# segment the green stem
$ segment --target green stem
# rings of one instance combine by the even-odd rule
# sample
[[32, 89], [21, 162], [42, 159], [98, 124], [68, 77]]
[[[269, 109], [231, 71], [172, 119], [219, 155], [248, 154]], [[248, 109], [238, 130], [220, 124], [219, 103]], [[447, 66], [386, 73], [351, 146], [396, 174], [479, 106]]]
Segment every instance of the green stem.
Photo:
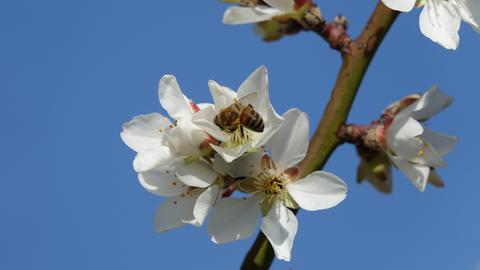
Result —
[[[307, 154], [305, 158], [299, 165], [301, 176], [305, 176], [316, 170], [322, 169], [335, 149], [342, 143], [337, 137], [337, 132], [340, 126], [346, 122], [349, 112], [361, 83], [364, 77], [370, 63], [385, 36], [397, 17], [399, 13], [389, 9], [379, 2], [376, 7], [363, 31], [360, 35], [351, 45], [349, 52], [342, 55], [343, 62], [329, 101], [322, 118], [310, 142]], [[273, 261], [274, 253], [271, 246], [265, 236], [260, 232], [256, 240], [244, 259], [241, 269], [249, 270], [268, 269]]]

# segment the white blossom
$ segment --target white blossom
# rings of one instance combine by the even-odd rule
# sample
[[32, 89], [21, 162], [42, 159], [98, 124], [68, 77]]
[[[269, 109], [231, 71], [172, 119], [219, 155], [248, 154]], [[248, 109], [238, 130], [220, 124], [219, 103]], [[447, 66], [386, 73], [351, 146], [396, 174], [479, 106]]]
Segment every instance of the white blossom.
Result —
[[267, 5], [257, 5], [250, 7], [243, 6], [239, 6], [229, 7], [225, 12], [223, 18], [223, 22], [227, 24], [236, 24], [255, 23], [269, 20], [276, 16], [287, 14], [294, 11], [294, 7], [295, 3], [294, 0], [263, 0]]
[[[155, 228], [158, 233], [187, 224], [201, 226], [204, 222], [210, 208], [218, 197], [221, 186], [221, 179], [213, 169], [208, 158], [204, 158], [204, 154], [200, 146], [206, 141], [210, 141], [211, 137], [190, 121], [192, 117], [200, 108], [183, 94], [174, 76], [167, 75], [162, 77], [159, 83], [159, 98], [162, 106], [174, 120], [174, 122], [158, 113], [137, 116], [123, 125], [121, 137], [125, 143], [137, 153], [134, 162], [134, 168], [138, 173], [138, 177], [141, 184], [146, 190], [156, 195], [167, 197], [158, 209], [155, 218]], [[207, 104], [200, 107], [209, 106]]]
[[159, 82], [159, 98], [162, 106], [174, 120], [173, 124], [168, 118], [158, 113], [138, 116], [123, 125], [122, 140], [137, 153], [134, 162], [134, 169], [140, 173], [147, 172], [151, 170], [175, 170], [178, 177], [189, 186], [206, 188], [217, 178], [217, 174], [212, 171], [208, 163], [200, 157], [204, 155], [200, 147], [202, 143], [209, 140], [210, 136], [192, 122], [192, 118], [199, 108], [183, 94], [174, 76], [164, 75]]
[[266, 235], [273, 247], [277, 258], [289, 261], [291, 256], [291, 250], [298, 226], [297, 220], [293, 212], [288, 208], [302, 208], [309, 211], [325, 209], [335, 206], [345, 198], [347, 189], [346, 184], [336, 176], [326, 172], [318, 171], [298, 180], [298, 168], [294, 166], [305, 157], [308, 145], [308, 120], [306, 114], [294, 109], [287, 112], [284, 116], [285, 120], [281, 127], [266, 144], [266, 149], [271, 155], [259, 152], [243, 156], [230, 163], [225, 162], [222, 158], [215, 159], [214, 166], [217, 170], [227, 172], [236, 177], [247, 177], [239, 183], [240, 190], [252, 194], [248, 197], [238, 198], [228, 198], [217, 201], [213, 214], [208, 223], [208, 230], [211, 235], [211, 239], [216, 243], [224, 243], [249, 237], [255, 230], [260, 211], [262, 215], [261, 231]]
[[[270, 102], [268, 91], [268, 77], [266, 68], [262, 65], [250, 75], [240, 86], [236, 92], [227, 87], [220, 85], [213, 80], [209, 81], [209, 86], [215, 105], [207, 106], [194, 115], [192, 119], [193, 123], [202, 128], [209, 134], [222, 143], [219, 145], [211, 144], [211, 147], [224, 159], [229, 162], [241, 156], [248, 151], [256, 151], [273, 135], [280, 126], [283, 120], [275, 111]], [[246, 126], [241, 124], [234, 130], [226, 130], [215, 123], [215, 118], [220, 115], [227, 109], [231, 108], [235, 104], [243, 108], [250, 106], [260, 117], [255, 120], [263, 122], [262, 131], [257, 132]]]
[[382, 0], [385, 5], [392, 9], [405, 12], [412, 10], [416, 6], [424, 6], [420, 16], [419, 24], [421, 32], [433, 41], [448, 49], [457, 49], [460, 40], [458, 32], [462, 20], [470, 24], [475, 30], [480, 31], [480, 1], [476, 0]]
[[432, 168], [445, 166], [445, 162], [442, 157], [452, 150], [456, 141], [456, 137], [450, 136], [433, 131], [425, 127], [422, 123], [434, 115], [441, 111], [451, 103], [452, 99], [433, 86], [419, 99], [407, 107], [396, 114], [391, 124], [386, 126], [385, 137], [388, 155], [393, 164], [406, 175], [409, 180], [421, 191], [424, 191]]

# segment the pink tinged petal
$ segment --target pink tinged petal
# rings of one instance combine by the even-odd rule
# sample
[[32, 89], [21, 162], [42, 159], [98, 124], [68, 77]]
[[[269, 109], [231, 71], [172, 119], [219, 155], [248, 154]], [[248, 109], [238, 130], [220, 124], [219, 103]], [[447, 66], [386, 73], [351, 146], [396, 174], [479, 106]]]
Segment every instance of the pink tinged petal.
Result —
[[286, 188], [292, 197], [297, 203], [302, 208], [309, 211], [313, 211], [331, 208], [337, 205], [345, 199], [347, 191], [347, 185], [338, 177], [330, 173], [321, 171], [316, 171], [302, 179], [288, 184]]
[[[203, 224], [208, 214], [210, 208], [212, 207], [219, 195], [219, 185], [213, 185], [209, 187], [199, 195], [195, 203], [193, 210], [193, 218], [189, 219], [183, 219], [182, 222], [190, 224], [198, 227]], [[188, 194], [185, 196], [189, 196]]]
[[171, 75], [166, 75], [161, 78], [159, 83], [159, 87], [158, 91], [160, 102], [162, 106], [168, 113], [172, 118], [177, 120], [186, 117], [190, 117], [193, 113], [189, 100], [185, 96], [182, 92], [175, 77]]
[[423, 121], [427, 120], [447, 107], [452, 103], [453, 99], [452, 97], [448, 96], [440, 90], [435, 86], [433, 86], [417, 101], [404, 110], [411, 111], [411, 117], [419, 121]]
[[384, 4], [391, 9], [403, 12], [407, 12], [411, 11], [414, 7], [415, 6], [416, 0], [382, 0], [383, 4]]
[[460, 28], [461, 20], [460, 15], [458, 10], [451, 1], [427, 0], [425, 6], [420, 15], [419, 25], [422, 33], [433, 41], [448, 49], [457, 49], [460, 39], [458, 33]]
[[219, 85], [218, 83], [212, 80], [211, 79], [208, 83], [214, 102], [216, 110], [219, 111], [223, 108], [227, 107], [233, 103], [237, 98], [237, 94], [234, 91], [227, 87]]
[[269, 20], [273, 17], [282, 14], [283, 12], [279, 10], [272, 8], [264, 6], [258, 6], [253, 8], [249, 7], [231, 7], [226, 10], [223, 16], [223, 23], [228, 24], [238, 24], [253, 23], [265, 21]]
[[281, 260], [290, 261], [292, 248], [295, 236], [296, 236], [298, 225], [297, 219], [290, 209], [284, 206], [280, 200], [275, 200], [268, 214], [262, 219], [261, 230], [266, 236], [273, 247], [276, 257]]
[[170, 120], [158, 113], [152, 113], [145, 115], [140, 115], [135, 117], [130, 121], [123, 124], [122, 128], [121, 137], [125, 144], [135, 151], [140, 152], [149, 150], [163, 143], [164, 132], [171, 124]]
[[404, 159], [399, 157], [395, 157], [391, 156], [390, 158], [394, 164], [401, 172], [405, 174], [410, 181], [421, 191], [424, 192], [428, 179], [430, 170], [429, 166], [417, 164], [413, 164]]
[[452, 150], [457, 142], [457, 137], [448, 135], [433, 131], [427, 128], [425, 128], [423, 133], [422, 135], [422, 139], [424, 140], [435, 149], [435, 151], [439, 153], [442, 157], [448, 153]]
[[146, 151], [143, 151], [137, 154], [133, 162], [133, 166], [136, 172], [144, 172], [155, 168], [156, 167], [164, 167], [169, 166], [174, 162], [174, 157], [170, 151], [169, 147], [163, 146], [159, 146], [155, 149], [150, 150]]
[[262, 109], [266, 109], [266, 107], [262, 107], [264, 101], [268, 96], [268, 73], [266, 67], [262, 65], [253, 72], [240, 86], [237, 91], [238, 97], [240, 101], [247, 97], [252, 97], [254, 98], [249, 98], [249, 102], [260, 115], [266, 115], [262, 111]]
[[309, 143], [308, 142], [309, 122], [306, 114], [297, 109], [291, 109], [283, 115], [284, 120], [282, 125], [266, 144], [267, 148], [271, 151], [272, 158], [277, 166], [282, 170], [293, 166], [299, 162], [305, 157]]
[[175, 176], [175, 172], [173, 168], [169, 168], [163, 170], [157, 169], [138, 174], [138, 177], [141, 184], [146, 190], [156, 195], [163, 196], [176, 196], [182, 193], [187, 191], [188, 187]]
[[251, 196], [253, 197], [237, 198], [227, 198], [218, 200], [214, 207], [212, 216], [210, 218], [208, 224], [208, 232], [213, 242], [218, 244], [245, 239], [251, 236], [255, 230], [258, 223], [260, 207], [259, 203], [261, 198], [258, 196]]
[[231, 162], [236, 159], [243, 155], [244, 153], [252, 147], [250, 143], [248, 143], [237, 147], [231, 148], [214, 145], [212, 144], [210, 145], [217, 153], [219, 155], [227, 162]]
[[397, 115], [391, 125], [387, 130], [387, 143], [389, 148], [394, 151], [396, 155], [408, 158], [413, 158], [417, 157], [423, 147], [423, 143], [420, 139], [416, 138], [423, 133], [423, 128], [421, 124], [417, 121], [410, 117], [403, 115], [399, 116]]
[[457, 5], [461, 15], [464, 21], [470, 24], [475, 30], [480, 31], [480, 1], [476, 0], [459, 0]]
[[294, 10], [294, 6], [295, 4], [294, 0], [264, 0], [265, 3], [274, 8], [281, 10], [285, 12], [290, 12]]
[[159, 233], [182, 226], [185, 224], [182, 220], [190, 220], [194, 219], [193, 214], [193, 210], [198, 197], [198, 195], [188, 196], [182, 196], [170, 197], [166, 198], [157, 210], [156, 214], [154, 219], [155, 231]]
[[188, 162], [180, 161], [175, 163], [175, 167], [177, 176], [181, 181], [187, 185], [194, 187], [202, 187], [202, 188], [210, 186], [215, 181], [217, 177], [217, 173], [213, 171], [210, 165], [200, 160], [194, 160], [196, 161]]
[[220, 141], [224, 141], [228, 140], [228, 138], [224, 131], [223, 131], [216, 125], [213, 122], [216, 115], [216, 114], [215, 110], [213, 106], [207, 106], [195, 114], [194, 114], [192, 118], [192, 122], [216, 139]]

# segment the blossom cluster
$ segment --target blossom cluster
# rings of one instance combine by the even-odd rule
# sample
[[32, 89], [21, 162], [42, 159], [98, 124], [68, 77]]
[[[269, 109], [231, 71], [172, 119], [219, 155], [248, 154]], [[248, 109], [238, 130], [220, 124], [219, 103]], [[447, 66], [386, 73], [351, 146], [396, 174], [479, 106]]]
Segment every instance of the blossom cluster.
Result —
[[[255, 32], [261, 35], [267, 40], [275, 40], [286, 34], [292, 34], [296, 33], [300, 30], [307, 30], [323, 25], [323, 18], [319, 9], [313, 1], [309, 0], [226, 0], [226, 2], [239, 4], [237, 6], [229, 7], [225, 12], [223, 18], [224, 24], [235, 24], [256, 23]], [[433, 41], [448, 49], [456, 49], [460, 41], [459, 32], [462, 20], [471, 25], [475, 30], [480, 32], [480, 1], [476, 0], [382, 0], [383, 4], [394, 10], [404, 12], [408, 12], [416, 8], [423, 8], [419, 20], [419, 26], [422, 33], [427, 37]]]
[[410, 95], [388, 106], [384, 111], [380, 119], [375, 121], [370, 126], [361, 126], [351, 125], [343, 129], [348, 140], [356, 143], [358, 152], [361, 158], [358, 177], [360, 181], [366, 179], [382, 192], [390, 192], [391, 179], [390, 168], [392, 164], [402, 172], [420, 191], [424, 191], [428, 182], [437, 186], [443, 186], [443, 182], [434, 171], [435, 168], [444, 167], [446, 163], [442, 157], [452, 150], [457, 140], [456, 137], [440, 133], [427, 128], [424, 123], [433, 116], [451, 104], [452, 98], [446, 95], [435, 86], [422, 95]]
[[290, 261], [292, 247], [299, 223], [291, 209], [303, 208], [310, 211], [330, 208], [341, 202], [346, 196], [347, 186], [341, 179], [331, 173], [316, 171], [302, 178], [296, 165], [305, 157], [308, 145], [309, 122], [306, 114], [297, 109], [291, 109], [281, 116], [276, 113], [269, 99], [267, 69], [262, 66], [252, 73], [240, 86], [236, 92], [211, 80], [208, 84], [213, 98], [213, 104], [196, 104], [184, 95], [174, 76], [166, 75], [161, 78], [158, 91], [161, 105], [168, 112], [169, 118], [157, 112], [138, 116], [123, 125], [121, 137], [126, 144], [137, 153], [133, 165], [141, 184], [147, 191], [165, 198], [156, 213], [154, 221], [156, 232], [162, 232], [188, 224], [201, 227], [211, 211], [208, 223], [208, 231], [214, 243], [225, 243], [250, 237], [256, 229], [261, 216], [260, 230], [266, 235], [273, 247], [277, 258]]

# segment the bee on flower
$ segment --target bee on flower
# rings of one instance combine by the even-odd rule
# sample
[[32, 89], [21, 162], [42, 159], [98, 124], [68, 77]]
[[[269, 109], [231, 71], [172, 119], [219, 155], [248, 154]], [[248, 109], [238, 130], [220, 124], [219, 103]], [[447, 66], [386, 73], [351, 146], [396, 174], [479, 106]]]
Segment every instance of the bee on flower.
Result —
[[209, 81], [209, 87], [215, 104], [207, 106], [194, 115], [192, 121], [210, 135], [219, 141], [219, 145], [211, 144], [211, 146], [225, 161], [230, 162], [241, 156], [247, 152], [258, 151], [263, 144], [278, 130], [283, 120], [275, 111], [269, 99], [268, 86], [268, 77], [266, 68], [262, 65], [250, 75], [240, 86], [236, 92], [225, 86], [222, 86], [213, 80]]
[[339, 178], [333, 174], [321, 171], [314, 172], [304, 177], [300, 177], [296, 164], [305, 157], [308, 145], [308, 120], [306, 114], [293, 109], [284, 114], [284, 121], [281, 127], [270, 139], [265, 145], [265, 151], [254, 153], [241, 157], [230, 163], [226, 162], [220, 158], [214, 160], [214, 169], [241, 179], [238, 184], [239, 190], [251, 195], [240, 198], [230, 197], [218, 201], [214, 207], [213, 214], [208, 223], [208, 228], [212, 241], [216, 243], [224, 243], [247, 238], [255, 231], [258, 221], [258, 215], [262, 216], [261, 230], [266, 235], [273, 247], [277, 258], [288, 261], [291, 257], [291, 250], [298, 226], [298, 221], [291, 209], [301, 208], [310, 211], [320, 210], [333, 207], [341, 202], [345, 198], [347, 190], [346, 184]]

